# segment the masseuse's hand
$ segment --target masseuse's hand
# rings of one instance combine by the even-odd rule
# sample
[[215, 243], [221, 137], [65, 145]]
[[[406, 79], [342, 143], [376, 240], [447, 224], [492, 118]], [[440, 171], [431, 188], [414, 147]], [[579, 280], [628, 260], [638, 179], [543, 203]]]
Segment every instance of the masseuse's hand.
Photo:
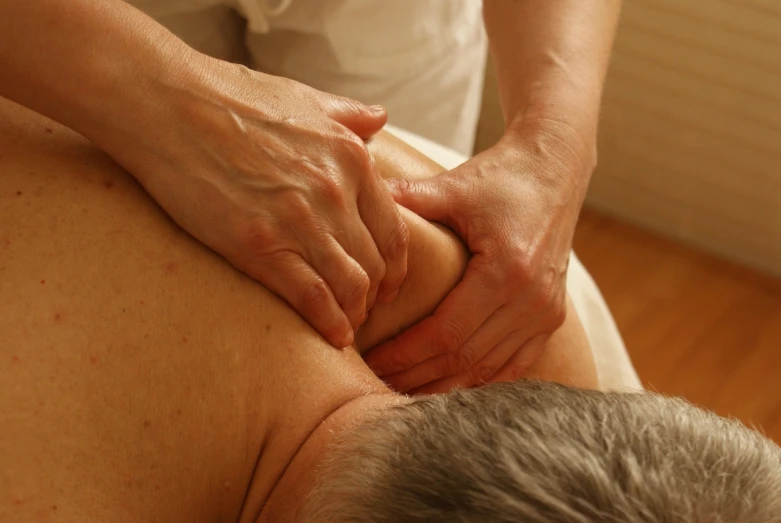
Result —
[[585, 189], [572, 181], [588, 178], [571, 175], [573, 170], [594, 168], [587, 156], [577, 154], [564, 138], [536, 131], [518, 130], [508, 132], [498, 144], [451, 171], [424, 181], [393, 180], [396, 201], [424, 218], [448, 225], [466, 242], [472, 256], [463, 279], [441, 303], [432, 315], [368, 354], [366, 361], [375, 372], [398, 391], [418, 393], [444, 392], [456, 387], [468, 387], [487, 382], [516, 380], [540, 353], [547, 339], [564, 322], [566, 298], [565, 280], [574, 229]]
[[175, 85], [152, 85], [144, 110], [154, 115], [145, 122], [127, 121], [125, 136], [112, 136], [99, 144], [138, 179], [178, 224], [255, 279], [282, 297], [334, 346], [343, 347], [352, 343], [354, 333], [376, 300], [392, 300], [406, 273], [407, 231], [391, 195], [375, 171], [363, 140], [383, 128], [387, 115], [382, 107], [368, 107], [351, 100], [326, 94], [290, 80], [261, 74], [242, 67], [197, 55], [181, 72]]

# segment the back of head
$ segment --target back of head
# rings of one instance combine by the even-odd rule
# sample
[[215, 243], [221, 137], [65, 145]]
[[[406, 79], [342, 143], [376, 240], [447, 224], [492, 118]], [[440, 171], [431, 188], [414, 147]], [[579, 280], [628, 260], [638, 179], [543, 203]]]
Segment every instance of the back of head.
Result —
[[414, 522], [525, 522], [621, 523], [630, 522], [701, 523], [740, 522], [781, 523], [781, 448], [735, 421], [724, 419], [681, 400], [653, 394], [603, 393], [538, 382], [517, 382], [421, 398], [410, 404], [393, 409], [364, 424], [334, 449], [302, 514], [302, 522], [379, 523]]

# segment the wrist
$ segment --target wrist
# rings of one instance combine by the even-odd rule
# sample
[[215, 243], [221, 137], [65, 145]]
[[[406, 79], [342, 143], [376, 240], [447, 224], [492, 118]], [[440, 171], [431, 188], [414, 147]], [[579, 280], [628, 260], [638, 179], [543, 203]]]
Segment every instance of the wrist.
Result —
[[[202, 97], [204, 80], [207, 75], [207, 64], [211, 59], [178, 41], [172, 47], [159, 49], [157, 56], [134, 67], [126, 69], [115, 77], [119, 83], [110, 95], [94, 106], [85, 120], [85, 130], [80, 132], [131, 174], [148, 190], [158, 184], [172, 182], [154, 178], [179, 172], [172, 164], [170, 154], [189, 139], [189, 134], [198, 132], [188, 127], [186, 120], [198, 106], [194, 98]], [[149, 168], [158, 162], [168, 168]]]
[[562, 237], [571, 239], [582, 206], [585, 199], [592, 173], [596, 164], [596, 147], [591, 146], [573, 126], [558, 119], [544, 119], [516, 121], [508, 127], [501, 141], [521, 155], [524, 168], [517, 172], [528, 181], [546, 210], [543, 214], [558, 228], [565, 232]]
[[594, 83], [577, 85], [568, 83], [565, 78], [543, 78], [518, 92], [515, 97], [509, 98], [514, 103], [505, 103], [506, 135], [544, 144], [569, 164], [575, 163], [582, 170], [590, 175], [596, 165], [597, 157], [597, 145], [596, 141], [601, 92]]
[[117, 142], [121, 143], [128, 139], [136, 141], [144, 138], [147, 133], [154, 132], [155, 126], [164, 121], [166, 111], [170, 105], [174, 88], [181, 83], [185, 70], [193, 63], [191, 55], [198, 54], [181, 42], [170, 41], [162, 43], [152, 52], [143, 52], [139, 49], [138, 57], [116, 66], [106, 64], [97, 79], [90, 82], [74, 105], [79, 108], [80, 114], [73, 128], [83, 134], [101, 148], [107, 149]]
[[597, 163], [596, 126], [579, 125], [570, 118], [559, 117], [551, 113], [546, 114], [520, 115], [509, 124], [505, 132], [505, 139], [514, 143], [528, 151], [556, 162], [563, 166], [567, 172], [584, 180], [586, 186]]

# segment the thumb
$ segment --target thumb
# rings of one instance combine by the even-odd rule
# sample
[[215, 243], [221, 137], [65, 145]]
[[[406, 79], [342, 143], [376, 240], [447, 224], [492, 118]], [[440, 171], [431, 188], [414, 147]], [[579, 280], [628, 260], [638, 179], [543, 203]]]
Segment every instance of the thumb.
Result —
[[421, 180], [411, 180], [399, 178], [385, 180], [390, 191], [397, 203], [425, 219], [442, 223], [447, 223], [450, 215], [451, 201], [448, 189], [438, 177]]
[[336, 96], [332, 96], [326, 106], [325, 112], [331, 119], [343, 125], [361, 138], [366, 140], [381, 130], [387, 121], [387, 113], [384, 107], [379, 105], [369, 106], [348, 98]]

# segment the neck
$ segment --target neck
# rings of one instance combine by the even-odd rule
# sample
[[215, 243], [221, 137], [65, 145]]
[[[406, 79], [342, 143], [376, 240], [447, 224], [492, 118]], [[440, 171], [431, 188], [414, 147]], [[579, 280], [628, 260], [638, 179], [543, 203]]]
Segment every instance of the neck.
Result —
[[263, 402], [269, 420], [263, 428], [260, 448], [239, 519], [242, 523], [290, 521], [310, 487], [311, 476], [329, 441], [361, 416], [371, 412], [381, 405], [405, 399], [393, 393], [371, 372], [357, 353], [351, 349], [340, 351], [328, 347], [328, 350], [313, 350], [303, 358], [289, 358], [285, 370], [278, 375], [287, 377], [278, 381], [273, 389], [266, 392]]
[[312, 433], [296, 454], [269, 498], [259, 518], [257, 523], [285, 523], [297, 521], [297, 517], [308, 495], [314, 487], [320, 465], [328, 456], [330, 445], [343, 438], [349, 437], [352, 430], [364, 420], [376, 415], [383, 409], [412, 401], [408, 397], [392, 393], [387, 390], [383, 392], [378, 392], [355, 398], [338, 409], [324, 420]]

